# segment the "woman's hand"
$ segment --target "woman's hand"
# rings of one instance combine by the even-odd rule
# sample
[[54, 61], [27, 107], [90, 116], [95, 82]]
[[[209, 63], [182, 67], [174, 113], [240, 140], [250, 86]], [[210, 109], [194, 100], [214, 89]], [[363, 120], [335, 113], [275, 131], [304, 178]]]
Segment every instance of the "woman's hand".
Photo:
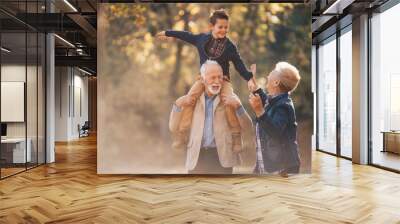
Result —
[[251, 107], [255, 113], [257, 117], [260, 117], [265, 111], [263, 106], [262, 101], [259, 95], [257, 94], [250, 94], [249, 98], [249, 102]]

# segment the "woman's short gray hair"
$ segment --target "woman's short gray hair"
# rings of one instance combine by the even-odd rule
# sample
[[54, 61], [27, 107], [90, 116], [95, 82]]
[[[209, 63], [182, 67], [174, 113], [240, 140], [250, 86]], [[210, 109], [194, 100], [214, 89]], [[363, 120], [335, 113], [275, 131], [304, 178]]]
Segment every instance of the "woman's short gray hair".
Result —
[[201, 65], [200, 72], [201, 76], [204, 78], [205, 78], [206, 66], [211, 65], [216, 65], [220, 66], [217, 61], [211, 60], [207, 60]]

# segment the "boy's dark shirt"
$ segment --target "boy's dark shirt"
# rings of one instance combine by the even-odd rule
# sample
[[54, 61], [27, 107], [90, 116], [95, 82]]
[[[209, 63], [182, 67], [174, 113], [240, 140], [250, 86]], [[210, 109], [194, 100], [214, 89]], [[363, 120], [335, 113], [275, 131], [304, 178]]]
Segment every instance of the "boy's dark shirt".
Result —
[[227, 39], [225, 36], [225, 38], [221, 38], [215, 39], [214, 37], [210, 37], [212, 38], [206, 43], [205, 48], [207, 55], [212, 59], [217, 58], [221, 56], [225, 48]]
[[[230, 66], [229, 62], [231, 61], [236, 69], [243, 78], [248, 82], [253, 76], [252, 72], [248, 70], [244, 64], [235, 44], [227, 37], [225, 39], [225, 45], [221, 52], [214, 52], [214, 55], [208, 55], [207, 51], [211, 52], [210, 49], [206, 50], [206, 45], [211, 46], [210, 40], [212, 40], [212, 36], [211, 32], [207, 33], [193, 34], [189, 32], [185, 31], [181, 31], [167, 30], [164, 34], [169, 37], [174, 37], [180, 39], [193, 45], [197, 48], [199, 55], [201, 65], [207, 60], [211, 59], [217, 61], [223, 70], [223, 74], [230, 79], [229, 66]], [[213, 56], [219, 56], [217, 57], [211, 57]]]

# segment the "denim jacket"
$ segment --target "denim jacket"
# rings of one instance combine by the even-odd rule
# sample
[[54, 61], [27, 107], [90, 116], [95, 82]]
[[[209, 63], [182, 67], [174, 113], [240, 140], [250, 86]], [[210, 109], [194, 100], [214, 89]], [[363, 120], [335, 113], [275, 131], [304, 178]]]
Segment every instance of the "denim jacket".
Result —
[[288, 93], [281, 94], [271, 99], [260, 89], [256, 91], [260, 96], [264, 105], [265, 113], [256, 119], [259, 125], [259, 132], [265, 171], [270, 172], [279, 171], [284, 169], [291, 173], [298, 173], [299, 171], [300, 161], [298, 152], [297, 135], [297, 125], [294, 106], [292, 101]]

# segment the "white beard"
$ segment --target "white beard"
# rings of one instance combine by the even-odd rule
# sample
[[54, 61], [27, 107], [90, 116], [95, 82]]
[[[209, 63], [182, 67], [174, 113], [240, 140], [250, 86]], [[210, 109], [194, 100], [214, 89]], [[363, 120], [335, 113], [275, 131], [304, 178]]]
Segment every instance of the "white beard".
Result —
[[216, 95], [220, 93], [221, 87], [218, 88], [218, 90], [214, 90], [212, 87], [212, 85], [208, 85], [210, 86], [207, 86], [208, 91], [213, 95]]

